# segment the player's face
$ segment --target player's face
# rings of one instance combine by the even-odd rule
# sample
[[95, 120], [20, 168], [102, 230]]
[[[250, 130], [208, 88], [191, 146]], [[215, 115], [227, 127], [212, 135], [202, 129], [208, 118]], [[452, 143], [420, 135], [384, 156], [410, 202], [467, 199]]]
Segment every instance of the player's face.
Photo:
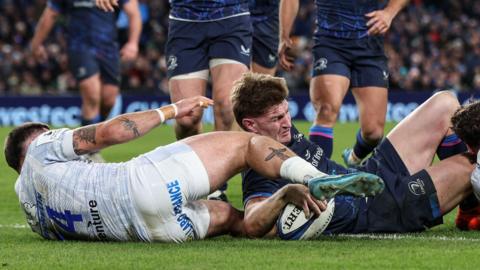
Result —
[[259, 117], [253, 118], [252, 131], [258, 134], [270, 137], [276, 140], [281, 143], [285, 144], [291, 142], [291, 136], [290, 132], [291, 128], [291, 117], [289, 113], [288, 101], [284, 101], [277, 105], [273, 106], [263, 115]]

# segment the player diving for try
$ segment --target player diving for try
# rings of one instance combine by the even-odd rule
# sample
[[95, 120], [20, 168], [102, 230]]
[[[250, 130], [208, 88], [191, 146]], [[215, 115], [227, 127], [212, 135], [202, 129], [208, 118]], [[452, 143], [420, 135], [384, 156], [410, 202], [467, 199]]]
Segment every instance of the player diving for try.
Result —
[[[124, 114], [107, 121], [70, 130], [66, 128], [51, 130], [47, 125], [40, 123], [27, 123], [13, 129], [7, 136], [4, 152], [7, 164], [19, 173], [15, 188], [20, 204], [33, 231], [48, 239], [64, 240], [73, 239], [88, 240], [181, 242], [229, 233], [233, 235], [244, 235], [243, 214], [224, 201], [200, 200], [205, 196], [222, 185], [234, 175], [249, 167], [269, 178], [285, 178], [297, 183], [307, 183], [315, 196], [320, 199], [347, 192], [356, 195], [373, 195], [383, 190], [383, 182], [379, 177], [366, 173], [357, 173], [331, 178], [297, 156], [286, 147], [270, 138], [244, 132], [215, 132], [190, 137], [168, 145], [160, 147], [125, 162], [117, 163], [95, 163], [82, 159], [82, 155], [110, 146], [127, 142], [145, 134], [168, 119], [185, 117], [212, 104], [212, 100], [198, 96], [181, 100], [173, 104], [153, 110]], [[321, 210], [326, 208], [323, 201], [310, 201], [311, 206]]]

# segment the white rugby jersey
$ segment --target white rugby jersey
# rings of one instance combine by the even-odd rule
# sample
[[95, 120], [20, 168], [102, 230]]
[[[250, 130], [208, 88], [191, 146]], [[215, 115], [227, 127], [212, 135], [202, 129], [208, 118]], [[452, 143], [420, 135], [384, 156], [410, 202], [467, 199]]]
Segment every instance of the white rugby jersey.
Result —
[[80, 158], [73, 150], [73, 131], [68, 129], [59, 129], [46, 132], [35, 139], [28, 149], [22, 169], [15, 185], [15, 189], [32, 230], [38, 233], [45, 238], [62, 240], [71, 239], [98, 240], [134, 241], [150, 241], [150, 237], [136, 211], [130, 195], [129, 181], [130, 163], [91, 163]]

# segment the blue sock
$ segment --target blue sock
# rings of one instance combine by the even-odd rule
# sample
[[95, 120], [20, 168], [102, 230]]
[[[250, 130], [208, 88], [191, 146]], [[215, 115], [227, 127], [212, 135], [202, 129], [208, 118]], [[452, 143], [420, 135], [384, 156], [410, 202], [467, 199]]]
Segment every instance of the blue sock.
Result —
[[439, 159], [442, 160], [451, 156], [467, 151], [467, 148], [464, 142], [455, 134], [451, 134], [451, 135], [444, 137], [439, 147], [438, 147], [436, 152]]
[[81, 121], [81, 125], [84, 126], [92, 124], [99, 123], [101, 121], [101, 117], [102, 116], [98, 115], [92, 119], [86, 119], [82, 117]]
[[322, 148], [324, 152], [325, 157], [331, 158], [332, 153], [333, 149], [333, 128], [321, 126], [319, 125], [315, 125], [310, 128], [309, 133], [309, 137], [310, 141], [316, 144]]
[[356, 136], [356, 142], [353, 148], [353, 149], [355, 156], [359, 158], [359, 159], [363, 159], [369, 154], [373, 151], [373, 149], [379, 144], [372, 145], [368, 144], [363, 138], [361, 135], [361, 129], [359, 129]]
[[219, 190], [223, 192], [225, 192], [227, 190], [228, 186], [228, 184], [226, 183], [220, 187]]

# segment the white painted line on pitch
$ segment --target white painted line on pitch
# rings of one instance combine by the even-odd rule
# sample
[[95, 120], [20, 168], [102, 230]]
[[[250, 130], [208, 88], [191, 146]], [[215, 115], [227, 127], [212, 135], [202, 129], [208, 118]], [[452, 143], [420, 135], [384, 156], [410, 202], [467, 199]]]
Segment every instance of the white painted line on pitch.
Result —
[[21, 229], [25, 229], [30, 227], [24, 224], [9, 224], [3, 225], [5, 224], [0, 224], [0, 228], [8, 228]]
[[341, 234], [337, 237], [356, 238], [361, 239], [384, 240], [399, 240], [404, 239], [413, 240], [417, 239], [422, 240], [428, 240], [449, 241], [457, 241], [476, 242], [480, 242], [479, 238], [454, 237], [438, 236], [417, 236], [411, 235], [405, 234], [407, 235], [395, 234]]

